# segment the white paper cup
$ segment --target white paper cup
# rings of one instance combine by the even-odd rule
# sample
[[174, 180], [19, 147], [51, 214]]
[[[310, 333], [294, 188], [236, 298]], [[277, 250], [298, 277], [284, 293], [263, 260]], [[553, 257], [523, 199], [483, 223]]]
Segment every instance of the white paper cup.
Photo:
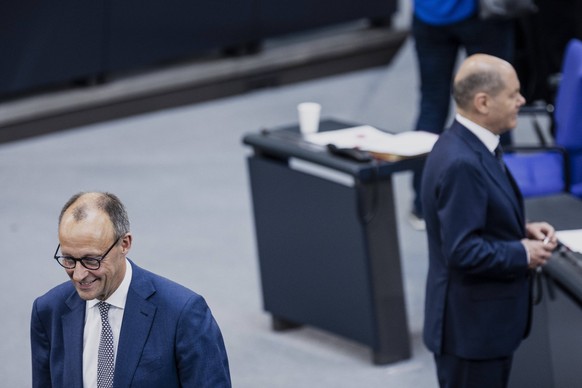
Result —
[[316, 133], [318, 130], [321, 109], [321, 105], [317, 103], [311, 102], [300, 103], [297, 107], [299, 116], [300, 129], [302, 134], [307, 134]]

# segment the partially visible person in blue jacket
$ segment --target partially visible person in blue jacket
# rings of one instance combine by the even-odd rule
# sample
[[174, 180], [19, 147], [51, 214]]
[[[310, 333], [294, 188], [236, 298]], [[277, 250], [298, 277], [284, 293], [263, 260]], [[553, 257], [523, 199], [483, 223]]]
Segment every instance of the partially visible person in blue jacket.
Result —
[[187, 288], [145, 270], [126, 257], [133, 243], [128, 216], [122, 203], [115, 195], [108, 193], [81, 193], [72, 197], [65, 205], [60, 214], [58, 232], [59, 242], [54, 258], [63, 267], [71, 280], [54, 288], [34, 301], [31, 320], [32, 372], [33, 387], [137, 388], [182, 387], [231, 388], [227, 355], [220, 330], [203, 298]]
[[[514, 51], [514, 20], [484, 19], [479, 18], [478, 0], [414, 0], [414, 7], [412, 29], [415, 45], [420, 82], [420, 107], [415, 129], [440, 134], [444, 130], [450, 113], [451, 85], [457, 59], [463, 48], [468, 56], [477, 53], [489, 54], [512, 63]], [[413, 186], [415, 194], [410, 220], [413, 227], [418, 230], [424, 230], [424, 220], [420, 195], [420, 188], [422, 169], [415, 172], [413, 179]], [[502, 144], [506, 145], [511, 141], [508, 133], [502, 136]]]

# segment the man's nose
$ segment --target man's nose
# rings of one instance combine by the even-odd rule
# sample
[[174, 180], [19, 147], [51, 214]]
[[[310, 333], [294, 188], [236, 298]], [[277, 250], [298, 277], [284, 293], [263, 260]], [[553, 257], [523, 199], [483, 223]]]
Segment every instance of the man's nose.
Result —
[[88, 270], [79, 262], [76, 262], [76, 266], [73, 270], [72, 278], [76, 281], [79, 281], [85, 278]]

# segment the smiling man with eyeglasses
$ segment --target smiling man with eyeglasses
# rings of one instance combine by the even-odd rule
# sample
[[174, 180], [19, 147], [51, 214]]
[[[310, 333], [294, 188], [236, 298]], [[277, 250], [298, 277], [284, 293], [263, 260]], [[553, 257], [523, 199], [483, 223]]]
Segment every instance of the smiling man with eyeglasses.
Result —
[[122, 202], [111, 193], [79, 193], [72, 197], [64, 206], [59, 217], [59, 243], [53, 257], [65, 270], [71, 280], [52, 289], [34, 302], [31, 320], [31, 332], [33, 387], [94, 387], [101, 388], [122, 387], [231, 387], [227, 355], [220, 330], [203, 298], [199, 295], [173, 282], [142, 269], [126, 257], [133, 243], [128, 217]]
[[[112, 274], [113, 284], [108, 284], [107, 279], [107, 275], [112, 272], [106, 262], [102, 269], [100, 264], [123, 237], [118, 237], [105, 253], [99, 256], [89, 256], [78, 258], [66, 255], [57, 255], [61, 245], [59, 244], [54, 257], [60, 265], [66, 269], [68, 274], [74, 283], [78, 293], [81, 298], [87, 300], [96, 299], [105, 300], [119, 286], [119, 282], [114, 281], [125, 273], [125, 269], [122, 271], [116, 271], [117, 275]], [[95, 274], [90, 271], [97, 271], [101, 269], [103, 280], [98, 277], [87, 280], [84, 276]], [[76, 263], [80, 263], [83, 268], [76, 268]], [[96, 281], [102, 281], [101, 285], [97, 287]], [[128, 234], [125, 237], [130, 239], [132, 235]], [[123, 241], [121, 242], [127, 246], [127, 242]]]

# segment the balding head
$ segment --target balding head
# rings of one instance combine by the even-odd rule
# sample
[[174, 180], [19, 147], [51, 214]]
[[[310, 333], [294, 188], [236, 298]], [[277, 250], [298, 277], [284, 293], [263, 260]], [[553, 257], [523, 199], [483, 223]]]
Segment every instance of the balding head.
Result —
[[493, 56], [482, 54], [476, 54], [467, 58], [460, 67], [454, 80], [453, 91], [453, 97], [459, 110], [468, 111], [472, 109], [473, 100], [476, 94], [480, 92], [484, 92], [492, 96], [496, 96], [505, 87], [502, 75], [503, 72], [514, 72], [513, 68], [508, 62]]
[[65, 217], [69, 217], [72, 221], [77, 223], [86, 220], [90, 215], [96, 211], [105, 213], [111, 222], [115, 234], [115, 238], [118, 238], [129, 232], [130, 228], [129, 220], [125, 209], [118, 197], [111, 193], [90, 192], [86, 193], [78, 193], [71, 197], [63, 207], [59, 217], [59, 227]]

